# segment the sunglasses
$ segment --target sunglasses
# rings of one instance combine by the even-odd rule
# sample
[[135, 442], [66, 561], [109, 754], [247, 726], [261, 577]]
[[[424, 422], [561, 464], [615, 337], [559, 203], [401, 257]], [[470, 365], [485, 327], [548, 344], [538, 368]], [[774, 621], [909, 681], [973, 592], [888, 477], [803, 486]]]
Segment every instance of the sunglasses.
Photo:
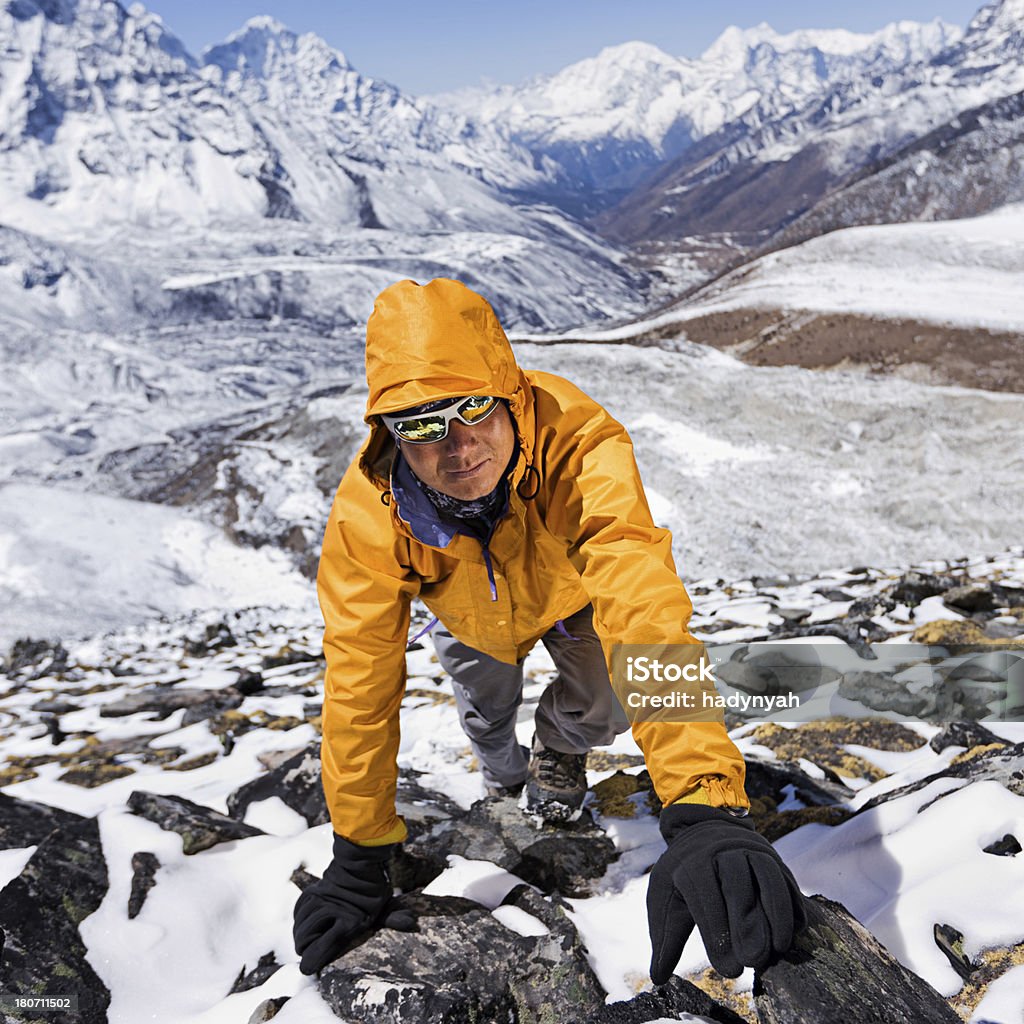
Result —
[[454, 418], [469, 426], [475, 426], [487, 418], [502, 403], [500, 398], [489, 396], [471, 396], [454, 404], [446, 409], [414, 415], [382, 415], [381, 419], [394, 436], [407, 443], [416, 444], [434, 443], [447, 437], [450, 423]]

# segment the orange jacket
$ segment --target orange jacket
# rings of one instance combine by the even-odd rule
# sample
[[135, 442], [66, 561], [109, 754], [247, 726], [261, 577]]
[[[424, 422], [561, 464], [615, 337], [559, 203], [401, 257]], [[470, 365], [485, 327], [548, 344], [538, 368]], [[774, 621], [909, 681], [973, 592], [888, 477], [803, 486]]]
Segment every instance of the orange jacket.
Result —
[[[609, 655], [611, 643], [695, 643], [685, 627], [693, 608], [673, 563], [670, 532], [653, 524], [627, 432], [598, 404], [565, 379], [549, 373], [520, 370], [502, 328], [487, 301], [456, 281], [440, 279], [423, 286], [404, 280], [379, 295], [367, 328], [368, 438], [342, 480], [329, 517], [318, 574], [318, 592], [325, 623], [326, 671], [322, 752], [323, 780], [334, 831], [356, 843], [371, 844], [402, 840], [406, 830], [395, 812], [400, 703], [405, 689], [405, 656], [412, 598], [418, 597], [457, 639], [509, 664], [522, 658], [555, 623], [592, 602], [595, 628]], [[495, 528], [489, 546], [497, 599], [493, 595], [480, 541], [458, 533], [444, 548], [419, 540], [390, 497], [394, 440], [375, 417], [439, 399], [467, 395], [496, 395], [509, 401], [520, 452], [512, 473], [509, 510]], [[632, 726], [660, 798], [667, 804], [700, 787], [710, 804], [746, 806], [743, 760], [720, 723], [645, 722]]]

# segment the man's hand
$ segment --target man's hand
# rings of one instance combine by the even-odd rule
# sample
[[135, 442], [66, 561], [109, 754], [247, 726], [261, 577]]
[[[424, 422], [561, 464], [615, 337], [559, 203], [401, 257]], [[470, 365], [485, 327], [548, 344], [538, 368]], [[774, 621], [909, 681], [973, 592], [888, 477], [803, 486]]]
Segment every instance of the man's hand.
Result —
[[293, 934], [296, 951], [301, 957], [300, 970], [305, 975], [314, 974], [349, 948], [353, 941], [378, 924], [404, 931], [414, 930], [414, 920], [410, 911], [392, 903], [392, 889], [386, 866], [395, 844], [373, 847], [358, 846], [335, 834], [332, 861], [321, 879], [306, 888], [299, 897], [294, 908]]
[[728, 977], [738, 977], [746, 965], [761, 968], [789, 948], [796, 934], [807, 924], [802, 895], [793, 876], [768, 841], [754, 831], [752, 824], [719, 808], [689, 804], [673, 804], [661, 812], [660, 829], [669, 846], [651, 871], [647, 900], [652, 949], [651, 977], [656, 986], [668, 982], [696, 923], [711, 962], [718, 972]]

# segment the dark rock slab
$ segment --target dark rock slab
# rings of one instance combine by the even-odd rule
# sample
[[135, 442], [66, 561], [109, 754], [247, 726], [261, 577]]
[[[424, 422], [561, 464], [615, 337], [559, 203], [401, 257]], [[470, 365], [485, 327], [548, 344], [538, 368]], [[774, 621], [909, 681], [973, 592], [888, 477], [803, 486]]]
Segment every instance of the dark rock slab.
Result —
[[989, 751], [980, 756], [950, 765], [938, 772], [925, 778], [874, 797], [860, 808], [857, 813], [863, 813], [886, 802], [923, 789], [941, 778], [964, 779], [970, 782], [991, 780], [996, 781], [1017, 795], [1024, 796], [1024, 742]]
[[238, 642], [226, 621], [206, 625], [202, 637], [185, 639], [185, 654], [192, 657], [203, 657], [222, 649], [235, 646]]
[[940, 683], [928, 689], [913, 692], [889, 674], [859, 670], [843, 673], [837, 692], [839, 696], [877, 711], [890, 711], [905, 717], [922, 718], [933, 718], [941, 714], [951, 712], [953, 705], [952, 697]]
[[71, 812], [40, 803], [25, 800], [0, 792], [0, 849], [17, 849], [39, 844], [55, 830], [71, 824], [86, 821], [84, 817]]
[[730, 1009], [715, 1001], [700, 988], [674, 975], [666, 984], [651, 992], [645, 992], [629, 1000], [608, 1004], [586, 1018], [579, 1020], [573, 1024], [644, 1024], [665, 1019], [677, 1019], [677, 1014], [686, 1013], [724, 1024], [748, 1024], [743, 1018]]
[[543, 1024], [587, 1020], [604, 1005], [605, 996], [578, 940], [560, 929], [541, 936], [522, 936], [501, 924], [489, 911], [467, 899], [419, 895], [404, 900], [416, 916], [418, 932], [410, 933], [381, 930], [322, 970], [318, 983], [321, 995], [339, 1017], [354, 1024], [464, 1024], [474, 1021], [508, 1021], [517, 1024]]
[[402, 769], [398, 778], [396, 798], [396, 811], [404, 819], [410, 835], [414, 839], [424, 834], [442, 822], [464, 817], [466, 813], [463, 809], [446, 795], [424, 788], [418, 780], [421, 774], [412, 770]]
[[403, 845], [401, 872], [406, 877], [418, 867], [417, 879], [436, 877], [447, 865], [447, 858], [454, 854], [473, 860], [488, 860], [546, 892], [556, 891], [566, 896], [581, 897], [589, 895], [591, 884], [603, 875], [617, 856], [614, 845], [586, 811], [577, 822], [537, 827], [520, 811], [515, 798], [491, 798], [476, 802], [465, 816], [440, 823], [429, 832]]
[[265, 834], [259, 829], [209, 808], [180, 797], [159, 795], [135, 790], [126, 801], [131, 811], [155, 823], [165, 830], [179, 834], [183, 840], [183, 852], [187, 855], [197, 853], [220, 843]]
[[0, 892], [0, 931], [4, 936], [2, 960], [0, 967], [0, 989], [6, 994], [75, 994], [78, 998], [78, 1012], [55, 1012], [45, 1014], [46, 1024], [106, 1024], [111, 995], [86, 958], [86, 948], [79, 933], [79, 924], [98, 908], [108, 888], [108, 876], [96, 819], [86, 819], [63, 825], [43, 840], [23, 871]]
[[208, 713], [193, 719], [197, 721], [204, 717], [209, 717], [221, 710], [238, 707], [242, 703], [243, 695], [231, 686], [215, 691], [191, 688], [180, 688], [169, 685], [148, 688], [102, 706], [100, 713], [101, 717], [121, 717], [143, 712], [155, 713], [157, 720], [164, 719], [178, 709], [209, 708]]
[[971, 582], [948, 589], [943, 596], [943, 604], [960, 612], [986, 612], [993, 611], [998, 605], [997, 597], [993, 592], [991, 584], [987, 582]]
[[952, 967], [963, 980], [968, 980], [977, 968], [964, 951], [964, 934], [957, 929], [947, 924], [937, 923], [933, 926], [933, 936], [939, 949], [946, 957]]
[[156, 873], [160, 866], [160, 862], [154, 853], [147, 851], [140, 851], [133, 854], [132, 859], [133, 874], [129, 898], [127, 915], [129, 919], [135, 918], [141, 910], [149, 891], [156, 885]]
[[39, 679], [49, 675], [57, 675], [66, 671], [67, 667], [68, 652], [60, 642], [43, 639], [26, 638], [16, 639], [3, 663], [3, 672], [10, 677], [28, 681]]
[[764, 761], [748, 756], [746, 760], [746, 772], [745, 787], [749, 798], [767, 797], [780, 804], [787, 797], [786, 788], [792, 786], [794, 795], [804, 804], [812, 806], [828, 806], [846, 803], [850, 796], [850, 790], [844, 785], [825, 779], [813, 779], [796, 764], [785, 761]]
[[931, 986], [900, 964], [861, 924], [839, 904], [817, 895], [807, 902], [809, 923], [785, 957], [755, 975], [754, 1000], [761, 1024], [951, 1024], [961, 1024], [961, 1019]]
[[955, 586], [955, 580], [948, 576], [939, 576], [913, 571], [909, 571], [902, 576], [898, 582], [891, 587], [889, 593], [898, 602], [913, 607], [929, 597], [944, 593]]
[[1011, 833], [1007, 833], [1001, 839], [997, 840], [983, 848], [983, 852], [997, 856], [1006, 856], [1013, 857], [1022, 852], [1022, 846], [1018, 839]]
[[321, 779], [321, 763], [319, 755], [319, 742], [294, 755], [276, 767], [242, 786], [228, 797], [227, 804], [229, 814], [235, 818], [243, 818], [250, 804], [274, 797], [281, 799], [285, 804], [304, 818], [311, 828], [330, 821]]
[[281, 964], [277, 963], [273, 950], [260, 957], [255, 968], [249, 971], [243, 966], [230, 990], [230, 994], [248, 991], [261, 985], [281, 968]]
[[819, 664], [810, 664], [781, 649], [768, 650], [751, 654], [747, 648], [739, 648], [729, 661], [717, 665], [715, 672], [716, 679], [734, 688], [749, 694], [773, 695], [794, 692], [804, 693], [839, 679], [839, 673], [830, 667]]
[[950, 723], [932, 738], [929, 742], [931, 749], [938, 753], [953, 745], [971, 749], [975, 747], [1005, 742], [980, 723], [972, 721], [956, 721]]

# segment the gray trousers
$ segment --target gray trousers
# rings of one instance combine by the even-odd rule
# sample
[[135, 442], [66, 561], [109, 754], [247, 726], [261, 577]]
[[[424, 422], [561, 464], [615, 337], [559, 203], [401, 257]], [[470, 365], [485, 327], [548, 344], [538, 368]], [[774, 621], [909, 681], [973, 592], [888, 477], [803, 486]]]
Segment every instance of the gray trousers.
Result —
[[[568, 637], [554, 628], [540, 638], [557, 668], [557, 676], [541, 695], [535, 711], [535, 734], [544, 746], [565, 753], [584, 753], [594, 746], [610, 744], [616, 735], [629, 729], [629, 722], [611, 687], [603, 650], [592, 624], [592, 606], [587, 606], [563, 621]], [[440, 626], [433, 633], [434, 644], [441, 665], [452, 678], [460, 722], [481, 768], [486, 784], [494, 786], [513, 786], [525, 780], [529, 753], [516, 739], [515, 729], [523, 688], [523, 662], [511, 666], [458, 641]]]

